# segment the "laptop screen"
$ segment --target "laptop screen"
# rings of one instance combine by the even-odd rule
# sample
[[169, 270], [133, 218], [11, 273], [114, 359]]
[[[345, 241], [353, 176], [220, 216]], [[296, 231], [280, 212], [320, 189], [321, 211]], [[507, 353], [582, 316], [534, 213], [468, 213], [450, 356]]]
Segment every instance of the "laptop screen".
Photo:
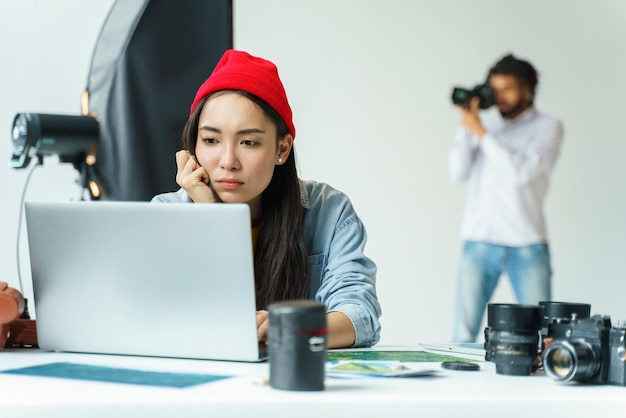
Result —
[[25, 207], [39, 345], [46, 350], [226, 360], [259, 361], [256, 325], [255, 292], [249, 207], [244, 204], [162, 204], [143, 202], [72, 202], [58, 203], [27, 202]]

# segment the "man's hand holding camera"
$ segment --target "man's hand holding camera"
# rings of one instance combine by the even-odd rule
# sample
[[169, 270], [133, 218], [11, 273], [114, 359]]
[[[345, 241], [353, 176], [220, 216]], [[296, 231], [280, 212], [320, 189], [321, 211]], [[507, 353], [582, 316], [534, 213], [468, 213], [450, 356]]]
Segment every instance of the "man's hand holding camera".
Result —
[[481, 141], [486, 132], [479, 116], [479, 112], [480, 98], [476, 96], [469, 101], [469, 106], [459, 106], [461, 118], [461, 124], [469, 130]]

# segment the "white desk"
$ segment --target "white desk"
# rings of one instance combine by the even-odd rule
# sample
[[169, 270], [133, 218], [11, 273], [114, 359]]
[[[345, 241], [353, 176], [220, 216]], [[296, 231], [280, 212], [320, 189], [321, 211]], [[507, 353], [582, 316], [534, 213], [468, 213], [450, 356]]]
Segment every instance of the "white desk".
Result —
[[64, 361], [104, 366], [151, 370], [236, 375], [235, 377], [182, 389], [153, 387], [0, 374], [0, 417], [153, 417], [343, 417], [496, 417], [626, 417], [626, 388], [607, 385], [599, 386], [562, 384], [540, 375], [520, 377], [497, 375], [493, 363], [483, 363], [479, 372], [448, 371], [442, 369], [441, 376], [425, 378], [351, 379], [326, 379], [325, 390], [317, 392], [294, 392], [277, 390], [255, 382], [259, 378], [268, 377], [269, 363], [254, 364], [154, 358], [58, 353], [43, 352], [38, 350], [12, 349], [0, 351], [0, 370]]

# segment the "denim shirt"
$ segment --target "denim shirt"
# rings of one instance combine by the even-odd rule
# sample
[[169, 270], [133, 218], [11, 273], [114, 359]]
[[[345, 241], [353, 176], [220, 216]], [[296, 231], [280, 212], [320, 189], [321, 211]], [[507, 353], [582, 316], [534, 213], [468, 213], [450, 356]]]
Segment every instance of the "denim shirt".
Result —
[[[304, 238], [308, 250], [311, 284], [311, 298], [325, 304], [328, 312], [335, 311], [342, 312], [352, 321], [356, 335], [354, 347], [366, 347], [374, 345], [379, 341], [381, 308], [377, 298], [375, 286], [376, 274], [376, 264], [363, 253], [367, 237], [365, 229], [347, 196], [326, 184], [309, 181], [301, 181], [302, 206], [304, 207]], [[191, 202], [185, 190], [181, 189], [176, 192], [166, 193], [155, 196], [151, 201], [158, 202]]]

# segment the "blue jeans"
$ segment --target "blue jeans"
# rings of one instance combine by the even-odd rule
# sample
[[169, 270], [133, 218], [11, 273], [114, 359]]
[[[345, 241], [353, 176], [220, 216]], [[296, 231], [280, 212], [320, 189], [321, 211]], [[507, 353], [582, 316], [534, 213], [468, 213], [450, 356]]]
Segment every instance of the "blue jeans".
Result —
[[536, 305], [540, 301], [546, 301], [551, 299], [551, 280], [552, 272], [550, 264], [549, 248], [547, 244], [538, 244], [521, 247], [510, 247], [480, 242], [465, 242], [458, 274], [453, 335], [453, 342], [474, 342], [480, 330], [486, 306], [492, 296], [501, 275], [507, 273], [519, 303]]

